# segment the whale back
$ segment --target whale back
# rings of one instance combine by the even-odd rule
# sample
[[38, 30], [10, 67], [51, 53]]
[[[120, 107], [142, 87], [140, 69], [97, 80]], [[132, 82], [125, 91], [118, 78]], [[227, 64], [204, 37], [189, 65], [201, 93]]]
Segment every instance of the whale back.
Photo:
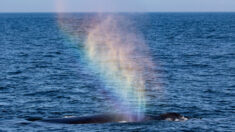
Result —
[[125, 114], [103, 114], [99, 115], [87, 116], [82, 117], [78, 117], [64, 118], [45, 119], [40, 120], [40, 121], [45, 122], [53, 123], [57, 123], [74, 124], [83, 124], [96, 123], [100, 123], [117, 122], [132, 122], [133, 120], [133, 118], [129, 116], [128, 116]]
[[51, 123], [55, 123], [72, 124], [83, 124], [100, 123], [104, 123], [121, 122], [137, 122], [153, 120], [159, 120], [178, 121], [184, 121], [188, 119], [188, 117], [183, 116], [177, 113], [168, 113], [162, 114], [158, 116], [146, 115], [143, 119], [139, 120], [136, 115], [132, 115], [120, 113], [121, 114], [105, 114], [89, 116], [78, 117], [62, 118], [58, 118], [44, 119], [37, 117], [33, 117], [26, 119], [29, 121], [38, 121]]

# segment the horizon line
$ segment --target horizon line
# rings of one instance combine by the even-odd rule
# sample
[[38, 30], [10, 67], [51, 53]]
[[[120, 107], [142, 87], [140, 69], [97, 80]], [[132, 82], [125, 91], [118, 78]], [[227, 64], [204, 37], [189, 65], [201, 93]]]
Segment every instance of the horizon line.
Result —
[[36, 11], [28, 12], [29, 11], [15, 12], [11, 11], [7, 12], [3, 11], [4, 12], [0, 12], [0, 14], [7, 13], [235, 13], [235, 11], [106, 11], [102, 12], [96, 11], [68, 11], [64, 12], [48, 11], [49, 12], [45, 11], [40, 12]]

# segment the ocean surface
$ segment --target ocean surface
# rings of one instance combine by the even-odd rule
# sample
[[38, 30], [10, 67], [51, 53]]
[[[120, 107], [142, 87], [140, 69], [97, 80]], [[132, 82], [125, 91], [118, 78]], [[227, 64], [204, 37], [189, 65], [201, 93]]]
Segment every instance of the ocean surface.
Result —
[[[176, 112], [192, 118], [184, 122], [152, 121], [137, 123], [112, 123], [100, 124], [78, 125], [54, 124], [38, 122], [30, 122], [24, 119], [31, 117], [41, 117], [48, 118], [70, 116], [79, 116], [90, 115], [108, 112], [112, 112], [108, 105], [113, 103], [104, 96], [102, 80], [87, 68], [86, 63], [83, 57], [83, 45], [86, 34], [82, 29], [81, 24], [90, 17], [97, 15], [90, 13], [64, 14], [62, 19], [66, 22], [68, 28], [62, 29], [58, 20], [59, 15], [53, 14], [42, 14], [38, 13], [20, 14], [0, 14], [0, 131], [72, 131], [144, 131], [222, 131], [235, 131], [235, 13], [140, 13], [120, 14], [132, 21], [133, 25], [142, 36], [149, 50], [149, 55], [152, 59], [156, 67], [154, 72], [149, 74], [156, 74], [158, 78], [156, 82], [161, 89], [159, 92], [150, 90], [151, 84], [146, 88], [148, 101], [146, 107], [146, 113], [159, 115], [158, 114], [169, 112]], [[68, 34], [72, 34], [76, 32], [77, 37], [68, 37]]]

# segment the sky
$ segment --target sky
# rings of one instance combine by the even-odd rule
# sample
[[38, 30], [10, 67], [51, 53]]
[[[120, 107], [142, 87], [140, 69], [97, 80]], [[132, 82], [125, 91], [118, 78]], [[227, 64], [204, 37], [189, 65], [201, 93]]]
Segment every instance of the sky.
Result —
[[0, 0], [0, 12], [235, 12], [235, 0]]

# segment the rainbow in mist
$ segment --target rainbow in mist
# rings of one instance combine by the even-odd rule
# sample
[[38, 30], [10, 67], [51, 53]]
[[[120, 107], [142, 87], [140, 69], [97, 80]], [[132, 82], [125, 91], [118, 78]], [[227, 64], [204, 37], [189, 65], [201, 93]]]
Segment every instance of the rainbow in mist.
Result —
[[[89, 19], [89, 28], [86, 29], [86, 36], [84, 42], [84, 46], [83, 50], [85, 54], [83, 57], [88, 61], [88, 67], [92, 70], [99, 73], [100, 77], [104, 84], [104, 89], [110, 92], [115, 99], [113, 99], [112, 102], [119, 105], [113, 109], [121, 111], [124, 111], [128, 113], [137, 115], [140, 120], [144, 115], [146, 107], [146, 99], [145, 95], [146, 85], [146, 79], [152, 77], [152, 75], [147, 74], [154, 66], [150, 58], [146, 53], [148, 51], [146, 46], [141, 35], [138, 35], [135, 30], [129, 32], [126, 27], [132, 25], [123, 16], [107, 14], [103, 15], [99, 14], [92, 19]], [[72, 38], [80, 38], [79, 34], [74, 33], [66, 35]], [[64, 28], [64, 24], [63, 20], [59, 16], [58, 22], [61, 28]]]
[[[137, 57], [137, 55], [142, 55], [135, 52], [138, 50], [136, 48], [141, 46], [137, 44], [142, 41], [140, 41], [135, 34], [124, 31], [119, 28], [117, 17], [107, 16], [102, 18], [104, 19], [89, 30], [86, 42], [86, 49], [89, 59], [96, 67], [103, 76], [105, 81], [109, 86], [111, 85], [110, 89], [121, 99], [122, 103], [131, 113], [135, 112], [141, 117], [145, 110], [145, 81], [143, 75], [144, 67], [149, 64], [145, 57], [141, 56]], [[118, 17], [118, 18], [120, 22], [120, 17]], [[139, 63], [144, 63], [144, 65]]]

